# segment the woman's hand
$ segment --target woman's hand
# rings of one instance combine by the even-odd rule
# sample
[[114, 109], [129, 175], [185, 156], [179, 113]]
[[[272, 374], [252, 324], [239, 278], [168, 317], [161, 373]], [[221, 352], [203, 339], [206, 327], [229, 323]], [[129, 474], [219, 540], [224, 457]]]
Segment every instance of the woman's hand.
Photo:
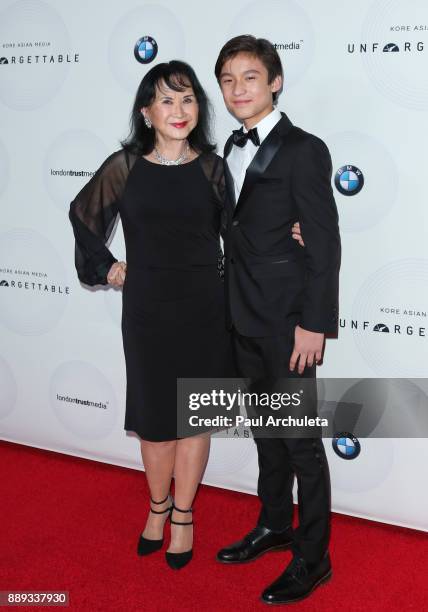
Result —
[[301, 235], [301, 231], [299, 222], [297, 222], [293, 225], [292, 230], [292, 237], [299, 242], [300, 246], [304, 247], [305, 245], [303, 239]]
[[121, 261], [122, 262], [115, 262], [111, 267], [108, 273], [107, 278], [107, 282], [111, 285], [117, 287], [122, 287], [125, 281], [127, 264]]

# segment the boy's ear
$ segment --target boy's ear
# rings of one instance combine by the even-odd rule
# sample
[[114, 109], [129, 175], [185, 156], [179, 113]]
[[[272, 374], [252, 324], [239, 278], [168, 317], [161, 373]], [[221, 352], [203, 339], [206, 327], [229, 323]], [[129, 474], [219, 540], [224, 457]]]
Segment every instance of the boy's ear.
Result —
[[283, 81], [282, 77], [281, 75], [277, 75], [270, 84], [272, 93], [274, 93], [280, 91], [282, 87]]

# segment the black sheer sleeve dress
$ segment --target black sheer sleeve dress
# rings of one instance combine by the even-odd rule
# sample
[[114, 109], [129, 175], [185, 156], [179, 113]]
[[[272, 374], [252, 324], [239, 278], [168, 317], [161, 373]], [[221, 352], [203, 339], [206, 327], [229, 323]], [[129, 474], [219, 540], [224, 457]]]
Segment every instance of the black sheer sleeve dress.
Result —
[[213, 153], [201, 155], [188, 163], [176, 166], [159, 165], [121, 150], [109, 156], [71, 204], [69, 214], [75, 237], [75, 264], [80, 281], [88, 285], [105, 284], [108, 271], [116, 260], [107, 246], [119, 214], [122, 222], [126, 251], [127, 270], [122, 297], [122, 330], [127, 379], [125, 429], [138, 433], [141, 438], [153, 441], [177, 439], [177, 415], [176, 382], [178, 377], [230, 377], [235, 375], [230, 334], [226, 328], [223, 284], [218, 268], [224, 190], [221, 158]]

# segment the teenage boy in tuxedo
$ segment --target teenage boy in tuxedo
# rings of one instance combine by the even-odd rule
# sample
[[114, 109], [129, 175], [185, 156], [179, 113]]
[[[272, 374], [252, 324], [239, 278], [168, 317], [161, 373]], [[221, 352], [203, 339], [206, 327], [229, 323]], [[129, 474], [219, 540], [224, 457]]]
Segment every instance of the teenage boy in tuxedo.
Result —
[[[327, 147], [322, 140], [294, 126], [286, 115], [275, 108], [283, 80], [281, 61], [273, 45], [267, 40], [244, 34], [228, 41], [221, 50], [214, 70], [227, 108], [243, 125], [230, 136], [225, 145], [224, 160], [227, 197], [227, 222], [225, 238], [225, 284], [229, 325], [232, 331], [239, 374], [253, 381], [271, 380], [294, 377], [315, 378], [316, 365], [322, 358], [325, 334], [336, 333], [338, 318], [338, 279], [340, 260], [340, 242], [337, 211], [331, 187], [331, 158]], [[319, 585], [329, 579], [332, 573], [328, 547], [330, 531], [330, 485], [328, 465], [321, 438], [280, 438], [256, 438], [259, 466], [258, 494], [261, 501], [261, 510], [256, 527], [240, 541], [219, 551], [216, 559], [224, 563], [244, 563], [270, 550], [291, 547], [293, 559], [285, 570], [261, 595], [265, 603], [288, 603], [306, 597]], [[291, 526], [293, 510], [292, 488], [295, 475], [298, 483], [299, 527], [293, 532]], [[292, 236], [292, 226], [299, 219], [305, 249], [301, 248]]]

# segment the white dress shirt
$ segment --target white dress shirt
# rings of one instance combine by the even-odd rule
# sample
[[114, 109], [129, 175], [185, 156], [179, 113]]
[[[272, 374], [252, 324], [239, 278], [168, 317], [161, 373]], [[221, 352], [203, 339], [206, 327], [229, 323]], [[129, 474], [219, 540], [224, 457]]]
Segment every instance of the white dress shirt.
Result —
[[[233, 178], [236, 202], [237, 202], [244, 182], [246, 171], [258, 150], [258, 147], [249, 139], [244, 147], [233, 145], [230, 153], [227, 158], [227, 163]], [[261, 145], [263, 141], [282, 117], [279, 109], [275, 109], [266, 116], [256, 125], [259, 138]], [[245, 134], [248, 131], [244, 125], [243, 130]]]

